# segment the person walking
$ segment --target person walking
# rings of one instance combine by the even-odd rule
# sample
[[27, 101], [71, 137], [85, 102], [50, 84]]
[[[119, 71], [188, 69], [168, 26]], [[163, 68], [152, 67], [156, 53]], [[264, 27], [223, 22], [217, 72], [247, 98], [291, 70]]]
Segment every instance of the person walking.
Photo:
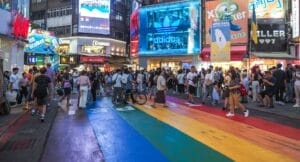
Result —
[[117, 69], [115, 74], [112, 76], [113, 88], [113, 98], [118, 100], [116, 101], [118, 102], [123, 99], [122, 94], [123, 90], [122, 85], [122, 74], [120, 69]]
[[182, 69], [181, 68], [178, 72], [177, 78], [178, 86], [177, 84], [177, 89], [179, 94], [183, 94], [184, 92], [184, 76], [185, 76]]
[[18, 75], [19, 70], [16, 66], [12, 71], [13, 71], [11, 75], [10, 76], [10, 83], [12, 87], [11, 86], [12, 91], [16, 92], [17, 93], [17, 97], [16, 98], [17, 104], [21, 104], [22, 101], [20, 99], [20, 88], [19, 83], [20, 79]]
[[244, 113], [244, 116], [247, 117], [249, 116], [249, 110], [246, 109], [244, 105], [240, 103], [241, 94], [240, 93], [240, 88], [241, 86], [240, 79], [234, 70], [231, 70], [229, 73], [230, 77], [231, 75], [231, 80], [228, 88], [229, 90], [229, 102], [230, 110], [226, 115], [227, 117], [231, 117], [235, 116], [234, 111], [235, 108], [237, 107], [242, 109]]
[[296, 69], [295, 78], [296, 80], [294, 86], [296, 98], [296, 103], [297, 104], [293, 105], [293, 107], [300, 108], [300, 65], [296, 65]]
[[252, 68], [251, 78], [252, 84], [251, 82], [252, 86], [251, 84], [252, 90], [252, 98], [253, 102], [257, 102], [258, 100], [258, 95], [260, 91], [260, 84], [259, 80], [263, 79], [262, 78], [262, 76], [260, 70], [258, 66], [256, 66]]
[[[36, 99], [37, 107], [40, 112], [41, 112], [41, 116], [40, 118], [41, 122], [44, 122], [45, 118], [46, 110], [47, 98], [49, 94], [49, 90], [51, 87], [51, 80], [46, 74], [47, 69], [43, 67], [43, 68], [40, 69], [40, 75], [36, 77], [35, 77], [34, 81], [33, 92], [32, 97], [33, 95]], [[33, 111], [35, 112], [34, 108]]]
[[26, 76], [26, 73], [24, 73], [23, 72], [22, 77], [19, 82], [20, 86], [20, 99], [22, 103], [23, 97], [25, 98], [25, 105], [24, 110], [28, 110], [29, 109], [28, 98], [28, 97], [29, 81]]
[[197, 76], [198, 78], [198, 76], [195, 66], [191, 66], [191, 70], [187, 75], [188, 93], [189, 91], [188, 98], [188, 102], [192, 103], [192, 104], [196, 103], [194, 101], [194, 96], [196, 93], [197, 86], [198, 80]]
[[[48, 99], [52, 99], [54, 98], [55, 90], [55, 81], [54, 83], [55, 79], [55, 73], [52, 69], [51, 67], [51, 63], [47, 63], [47, 68], [46, 75], [50, 78], [51, 82], [50, 88], [49, 95], [50, 98]], [[48, 101], [48, 105], [49, 107], [49, 103]]]
[[70, 105], [70, 97], [72, 89], [72, 83], [71, 85], [72, 78], [68, 67], [66, 67], [65, 72], [63, 75], [62, 86], [64, 90], [64, 95], [59, 101], [58, 105], [61, 107], [62, 107], [62, 103], [61, 103], [66, 97], [67, 101], [66, 106], [69, 107]]
[[209, 95], [212, 98], [213, 87], [214, 83], [214, 76], [212, 71], [210, 67], [207, 71], [207, 75], [206, 73], [204, 81], [205, 90], [205, 94], [203, 95], [202, 102], [204, 105]]
[[90, 80], [88, 76], [87, 77], [87, 73], [86, 71], [82, 71], [81, 74], [77, 80], [77, 82], [79, 86], [79, 96], [80, 94], [79, 103], [79, 109], [82, 109], [86, 107], [88, 94], [89, 89], [91, 86]]
[[154, 102], [152, 106], [154, 108], [156, 108], [156, 103], [160, 104], [164, 104], [162, 105], [167, 108], [168, 107], [166, 103], [166, 92], [167, 88], [165, 76], [165, 72], [164, 70], [157, 72], [160, 74], [157, 79], [157, 92], [155, 97]]

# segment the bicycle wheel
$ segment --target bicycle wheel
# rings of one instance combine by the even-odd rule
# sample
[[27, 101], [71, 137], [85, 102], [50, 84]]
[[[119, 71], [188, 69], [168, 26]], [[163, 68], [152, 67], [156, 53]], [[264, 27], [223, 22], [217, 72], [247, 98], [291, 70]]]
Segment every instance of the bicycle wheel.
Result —
[[136, 103], [139, 103], [137, 104], [142, 105], [146, 103], [147, 101], [147, 95], [143, 93], [135, 93], [134, 96]]

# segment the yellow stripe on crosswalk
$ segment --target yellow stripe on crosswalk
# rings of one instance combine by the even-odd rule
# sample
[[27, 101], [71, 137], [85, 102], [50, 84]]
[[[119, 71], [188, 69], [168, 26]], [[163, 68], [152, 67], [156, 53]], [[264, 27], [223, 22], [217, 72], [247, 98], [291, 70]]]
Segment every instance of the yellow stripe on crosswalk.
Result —
[[246, 140], [239, 137], [216, 128], [210, 126], [206, 123], [202, 123], [196, 120], [186, 116], [177, 113], [165, 108], [157, 108], [153, 109], [145, 108], [139, 105], [134, 105], [139, 109], [163, 122], [164, 122], [178, 129], [196, 140], [225, 155], [229, 157], [235, 161], [248, 162], [246, 161], [253, 162], [276, 162], [285, 162], [294, 161], [294, 160], [286, 156], [271, 151], [254, 144]]

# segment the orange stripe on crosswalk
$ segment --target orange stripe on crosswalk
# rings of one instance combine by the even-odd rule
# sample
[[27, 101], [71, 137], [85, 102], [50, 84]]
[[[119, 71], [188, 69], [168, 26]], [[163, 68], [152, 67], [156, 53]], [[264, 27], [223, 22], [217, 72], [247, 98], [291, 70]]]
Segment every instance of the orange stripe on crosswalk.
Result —
[[[161, 108], [151, 109], [142, 107], [144, 106], [135, 105], [136, 107], [159, 120], [164, 122], [178, 129], [193, 138], [200, 142], [205, 144], [214, 149], [231, 158], [236, 161], [296, 161], [297, 156], [295, 151], [289, 155], [284, 154], [284, 149], [281, 149], [281, 152], [276, 152], [273, 150], [277, 147], [273, 144], [279, 141], [272, 142], [272, 140], [277, 140], [277, 139], [289, 142], [293, 142], [287, 139], [281, 138], [273, 134], [269, 134], [266, 136], [262, 136], [267, 134], [266, 132], [263, 133], [255, 128], [245, 125], [238, 125], [238, 123], [234, 123], [207, 113], [201, 112], [196, 112], [188, 110], [182, 106], [178, 105], [181, 108], [173, 108], [171, 109]], [[290, 145], [292, 143], [288, 143], [289, 145], [285, 147], [287, 153], [289, 151], [288, 147], [296, 147], [294, 148], [296, 151], [299, 143], [299, 141], [295, 141], [297, 145]], [[255, 141], [252, 141], [256, 138], [253, 138], [257, 130], [261, 136], [255, 136], [258, 138], [262, 138]], [[248, 132], [252, 138], [245, 138]], [[263, 145], [257, 145], [263, 140]], [[228, 127], [225, 129], [220, 129], [220, 127]], [[282, 146], [280, 143], [276, 146]], [[223, 123], [223, 125], [217, 124], [219, 123]], [[271, 149], [267, 149], [269, 145]], [[271, 141], [267, 142], [268, 138]], [[199, 114], [199, 118], [197, 117]]]

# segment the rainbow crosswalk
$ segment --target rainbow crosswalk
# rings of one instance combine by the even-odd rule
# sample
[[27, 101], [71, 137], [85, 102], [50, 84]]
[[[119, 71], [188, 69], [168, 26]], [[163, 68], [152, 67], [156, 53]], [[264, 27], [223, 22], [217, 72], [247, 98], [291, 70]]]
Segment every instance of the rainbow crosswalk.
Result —
[[236, 116], [231, 119], [224, 117], [225, 113], [220, 110], [198, 105], [190, 105], [185, 103], [185, 101], [175, 98], [169, 97], [168, 100], [171, 107], [167, 109], [158, 107], [154, 109], [147, 106], [143, 106], [137, 105], [118, 108], [114, 108], [109, 99], [103, 99], [93, 105], [87, 110], [90, 121], [93, 127], [104, 155], [106, 161], [172, 161], [176, 162], [220, 161], [277, 161], [299, 161], [300, 157], [300, 130], [263, 120], [251, 117], [247, 118], [240, 116]]

